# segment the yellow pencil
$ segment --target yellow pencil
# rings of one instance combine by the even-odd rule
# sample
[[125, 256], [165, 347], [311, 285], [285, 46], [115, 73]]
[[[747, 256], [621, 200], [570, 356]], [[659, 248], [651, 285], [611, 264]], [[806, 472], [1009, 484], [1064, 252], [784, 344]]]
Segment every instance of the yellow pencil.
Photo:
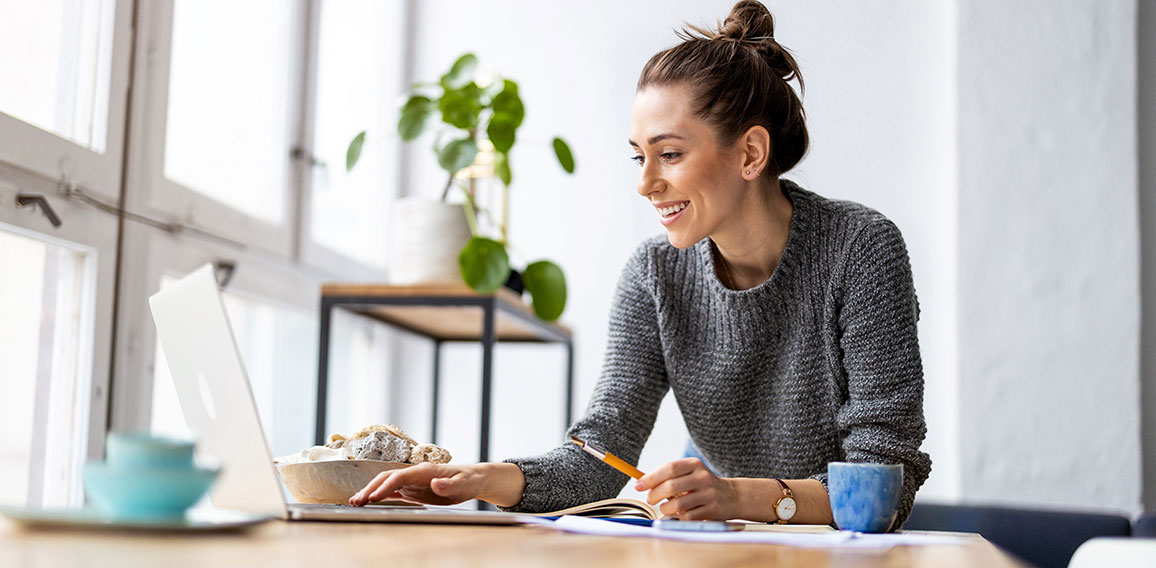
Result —
[[645, 474], [632, 465], [617, 457], [595, 446], [576, 437], [571, 436], [571, 440], [585, 451], [618, 470], [635, 479], [639, 479]]

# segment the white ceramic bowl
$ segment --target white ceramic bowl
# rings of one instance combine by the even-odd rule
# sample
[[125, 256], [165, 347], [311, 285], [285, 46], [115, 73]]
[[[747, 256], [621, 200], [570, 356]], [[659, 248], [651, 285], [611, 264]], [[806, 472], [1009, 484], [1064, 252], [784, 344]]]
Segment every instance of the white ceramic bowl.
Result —
[[338, 460], [281, 464], [275, 464], [282, 480], [290, 492], [299, 502], [308, 503], [346, 504], [351, 496], [361, 489], [379, 473], [409, 467], [411, 464], [373, 460], [347, 460]]

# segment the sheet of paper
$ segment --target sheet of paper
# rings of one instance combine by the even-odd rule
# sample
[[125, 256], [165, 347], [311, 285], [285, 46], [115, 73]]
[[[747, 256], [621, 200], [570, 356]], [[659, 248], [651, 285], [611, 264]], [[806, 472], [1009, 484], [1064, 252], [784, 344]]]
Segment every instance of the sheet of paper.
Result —
[[709, 543], [758, 543], [821, 548], [839, 547], [865, 549], [884, 549], [896, 546], [929, 545], [962, 545], [972, 542], [967, 538], [958, 536], [898, 533], [892, 534], [868, 534], [843, 531], [824, 533], [801, 533], [758, 531], [712, 532], [671, 531], [612, 522], [600, 519], [572, 516], [565, 516], [554, 522], [554, 528], [569, 532], [602, 536], [646, 537]]

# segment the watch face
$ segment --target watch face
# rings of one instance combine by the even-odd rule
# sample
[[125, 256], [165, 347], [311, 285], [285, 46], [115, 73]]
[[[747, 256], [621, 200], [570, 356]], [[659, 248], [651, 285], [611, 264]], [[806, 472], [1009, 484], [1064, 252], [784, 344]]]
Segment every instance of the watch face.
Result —
[[791, 519], [795, 515], [796, 509], [796, 503], [794, 499], [790, 497], [784, 497], [775, 505], [776, 513], [779, 519], [786, 521]]

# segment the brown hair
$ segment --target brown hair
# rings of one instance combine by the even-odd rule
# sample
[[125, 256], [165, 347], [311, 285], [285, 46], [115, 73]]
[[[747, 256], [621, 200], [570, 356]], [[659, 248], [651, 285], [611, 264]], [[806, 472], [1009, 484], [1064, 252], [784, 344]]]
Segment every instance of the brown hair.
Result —
[[761, 124], [771, 135], [770, 169], [776, 176], [790, 170], [803, 158], [809, 142], [801, 100], [788, 83], [792, 80], [798, 80], [800, 93], [805, 89], [798, 65], [789, 51], [774, 39], [774, 23], [772, 15], [764, 5], [754, 0], [742, 0], [735, 4], [716, 32], [690, 25], [677, 33], [684, 42], [654, 55], [643, 68], [637, 87], [638, 92], [649, 86], [686, 84], [694, 91], [692, 107], [694, 113], [713, 127], [720, 147], [731, 144], [750, 127]]

